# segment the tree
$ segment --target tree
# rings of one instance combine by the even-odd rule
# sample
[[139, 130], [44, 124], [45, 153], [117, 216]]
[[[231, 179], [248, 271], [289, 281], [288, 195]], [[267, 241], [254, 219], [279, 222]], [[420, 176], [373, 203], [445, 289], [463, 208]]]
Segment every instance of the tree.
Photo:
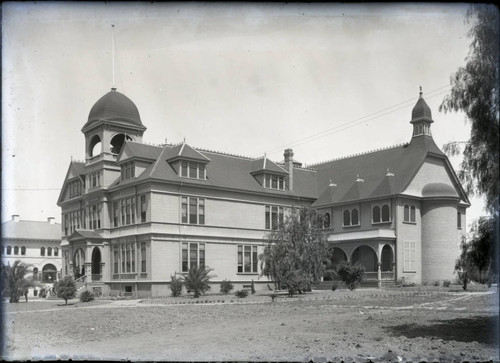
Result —
[[[472, 4], [466, 15], [466, 21], [473, 24], [467, 35], [472, 39], [465, 66], [460, 68], [450, 77], [451, 93], [445, 97], [440, 106], [439, 110], [444, 112], [461, 111], [465, 113], [467, 121], [471, 122], [471, 136], [469, 141], [464, 142], [463, 158], [458, 175], [470, 195], [485, 195], [487, 209], [492, 214], [498, 211], [499, 161], [499, 15], [498, 10], [494, 5]], [[460, 143], [445, 144], [444, 151], [450, 155], [455, 155], [461, 152]]]
[[278, 229], [272, 231], [265, 237], [267, 244], [259, 257], [261, 261], [262, 274], [273, 280], [279, 289], [283, 288], [288, 289], [291, 295], [297, 291], [304, 291], [314, 280], [318, 280], [324, 275], [324, 266], [323, 262], [327, 253], [327, 236], [325, 230], [321, 229], [322, 225], [322, 218], [316, 211], [310, 208], [292, 208], [283, 222], [279, 223]]
[[213, 275], [209, 275], [210, 272], [214, 270], [205, 266], [200, 267], [193, 265], [190, 269], [188, 273], [183, 277], [183, 281], [185, 285], [187, 290], [194, 292], [194, 298], [199, 298], [200, 294], [204, 294], [211, 289], [210, 284], [209, 286], [210, 279], [214, 277]]
[[68, 276], [67, 276], [61, 280], [57, 282], [56, 282], [54, 287], [58, 297], [64, 299], [67, 306], [67, 300], [74, 298], [76, 295], [77, 289], [76, 284], [72, 277]]
[[31, 266], [24, 263], [17, 259], [12, 266], [2, 266], [2, 282], [4, 286], [4, 293], [8, 295], [10, 303], [19, 303], [19, 297], [23, 295], [25, 290], [30, 287], [34, 285], [33, 279], [26, 276], [32, 272]]
[[497, 271], [497, 261], [495, 247], [496, 217], [483, 217], [471, 227], [472, 238], [468, 244], [464, 239], [461, 244], [461, 253], [455, 264], [455, 272], [457, 272], [460, 283], [465, 290], [469, 281], [473, 281], [479, 283], [491, 285], [494, 278], [495, 271]]
[[356, 289], [360, 284], [363, 279], [364, 279], [365, 275], [364, 271], [365, 271], [364, 267], [357, 263], [353, 264], [346, 262], [341, 262], [337, 267], [336, 271], [338, 275], [342, 281], [351, 291]]

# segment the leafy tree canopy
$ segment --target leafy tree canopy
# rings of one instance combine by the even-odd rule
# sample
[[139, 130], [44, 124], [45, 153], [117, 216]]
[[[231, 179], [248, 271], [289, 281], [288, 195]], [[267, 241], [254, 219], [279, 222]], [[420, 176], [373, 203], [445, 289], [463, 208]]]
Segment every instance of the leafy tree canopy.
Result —
[[[487, 209], [493, 214], [498, 210], [499, 162], [499, 12], [495, 5], [473, 4], [467, 12], [466, 21], [472, 24], [471, 28], [467, 35], [471, 40], [470, 47], [465, 66], [460, 68], [450, 77], [451, 93], [445, 97], [438, 110], [447, 112], [460, 111], [464, 112], [467, 120], [471, 123], [471, 139], [466, 142], [463, 152], [463, 158], [458, 175], [470, 195], [485, 195]], [[461, 150], [459, 143], [448, 143], [444, 148], [446, 153], [453, 155], [458, 154]]]
[[[324, 261], [327, 254], [327, 234], [321, 229], [322, 223], [321, 216], [312, 208], [292, 208], [286, 216], [284, 222], [280, 224], [278, 229], [274, 230], [266, 236], [267, 244], [263, 253], [259, 256], [263, 269], [262, 274], [274, 280], [279, 288], [300, 286], [300, 289], [314, 280], [320, 279], [324, 273]], [[299, 276], [301, 281], [296, 281]]]
[[66, 305], [68, 300], [74, 298], [76, 295], [77, 289], [76, 284], [72, 277], [68, 276], [67, 276], [55, 284], [55, 290], [57, 294], [58, 297], [65, 300]]

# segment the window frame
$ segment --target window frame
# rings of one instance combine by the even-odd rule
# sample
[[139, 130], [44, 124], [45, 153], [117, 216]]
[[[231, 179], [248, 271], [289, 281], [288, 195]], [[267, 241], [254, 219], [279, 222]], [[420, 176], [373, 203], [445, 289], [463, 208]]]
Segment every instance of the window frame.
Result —
[[[353, 227], [357, 227], [361, 225], [360, 220], [360, 214], [359, 210], [360, 210], [359, 206], [354, 206], [356, 207], [352, 207], [344, 208], [342, 210], [342, 227], [348, 227], [346, 228]], [[357, 224], [353, 224], [353, 218], [354, 214], [353, 213], [355, 210], [357, 213]], [[345, 224], [346, 220], [346, 212], [348, 212], [349, 220], [349, 224]]]
[[181, 196], [180, 201], [180, 218], [181, 224], [192, 225], [205, 225], [206, 219], [206, 198], [197, 197], [191, 196]]
[[181, 160], [179, 164], [179, 176], [183, 178], [192, 179], [202, 180], [206, 180], [206, 164], [199, 162], [187, 160]]
[[[405, 204], [403, 207], [403, 223], [410, 224], [417, 224], [416, 219], [416, 209], [415, 205], [411, 204]], [[408, 215], [405, 214], [408, 213]]]
[[284, 222], [284, 218], [285, 208], [284, 206], [272, 205], [265, 205], [265, 222], [264, 226], [266, 230], [278, 230], [280, 225]]
[[[371, 208], [371, 223], [374, 224], [383, 224], [392, 223], [392, 204], [389, 202], [380, 202], [378, 203], [372, 203]], [[384, 219], [384, 208], [387, 207], [388, 209], [388, 219]], [[375, 209], [378, 208], [379, 218], [378, 220], [375, 220]]]
[[457, 211], [457, 229], [461, 230], [462, 228], [462, 213], [459, 211]]
[[403, 248], [403, 272], [408, 272], [415, 273], [416, 271], [416, 242], [414, 241], [404, 241]]
[[[181, 273], [188, 273], [192, 266], [194, 261], [198, 267], [206, 266], [206, 244], [203, 242], [181, 242], [181, 252], [180, 256], [181, 260]], [[191, 255], [195, 252], [194, 256]]]
[[[237, 244], [237, 274], [239, 275], [243, 274], [248, 275], [255, 275], [259, 273], [258, 268], [258, 246], [250, 244]], [[247, 272], [247, 262], [246, 264], [247, 249], [249, 254], [249, 261], [248, 263], [249, 269]]]

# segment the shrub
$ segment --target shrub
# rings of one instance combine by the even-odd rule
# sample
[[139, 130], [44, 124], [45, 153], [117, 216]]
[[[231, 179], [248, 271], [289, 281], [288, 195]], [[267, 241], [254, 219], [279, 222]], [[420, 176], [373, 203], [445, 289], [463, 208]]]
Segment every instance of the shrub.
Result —
[[449, 287], [451, 283], [449, 280], [444, 280], [443, 283], [443, 287]]
[[171, 279], [170, 288], [172, 292], [172, 296], [174, 297], [178, 297], [181, 296], [182, 292], [183, 282], [181, 277], [177, 277], [174, 275], [175, 276], [171, 276]]
[[58, 297], [64, 299], [67, 306], [67, 301], [75, 297], [77, 291], [76, 284], [72, 277], [68, 276], [63, 279], [55, 283], [55, 287], [54, 287]]
[[248, 296], [248, 291], [243, 289], [242, 290], [238, 290], [235, 292], [235, 296], [239, 297], [240, 298], [244, 298]]
[[229, 294], [231, 290], [233, 290], [234, 287], [230, 280], [224, 279], [220, 284], [220, 292], [224, 294]]
[[338, 282], [334, 281], [333, 281], [331, 290], [334, 291], [339, 288]]
[[438, 280], [433, 282], [433, 286], [439, 286], [440, 284], [440, 283]]
[[365, 276], [364, 267], [357, 263], [352, 264], [345, 262], [341, 262], [337, 267], [337, 273], [342, 281], [351, 291], [357, 288]]
[[286, 273], [282, 280], [281, 284], [282, 288], [288, 290], [289, 296], [293, 296], [296, 293], [302, 294], [304, 292], [310, 290], [311, 279], [310, 276], [299, 270], [291, 270]]
[[401, 279], [396, 280], [395, 285], [398, 287], [404, 287], [405, 285], [405, 278], [403, 277], [399, 278]]
[[94, 300], [94, 295], [92, 292], [85, 290], [80, 295], [79, 300], [82, 302], [89, 302]]
[[213, 270], [205, 266], [199, 268], [195, 265], [190, 268], [190, 269], [187, 275], [183, 277], [183, 281], [187, 289], [194, 293], [194, 298], [199, 298], [200, 294], [204, 294], [211, 289], [209, 284], [210, 280], [213, 276], [208, 273]]

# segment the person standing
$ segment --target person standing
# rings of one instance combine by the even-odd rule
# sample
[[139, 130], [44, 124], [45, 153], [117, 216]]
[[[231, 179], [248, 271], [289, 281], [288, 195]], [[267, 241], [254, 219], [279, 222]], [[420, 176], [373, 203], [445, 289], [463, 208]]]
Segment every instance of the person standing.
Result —
[[25, 301], [28, 302], [28, 290], [27, 287], [24, 291]]

